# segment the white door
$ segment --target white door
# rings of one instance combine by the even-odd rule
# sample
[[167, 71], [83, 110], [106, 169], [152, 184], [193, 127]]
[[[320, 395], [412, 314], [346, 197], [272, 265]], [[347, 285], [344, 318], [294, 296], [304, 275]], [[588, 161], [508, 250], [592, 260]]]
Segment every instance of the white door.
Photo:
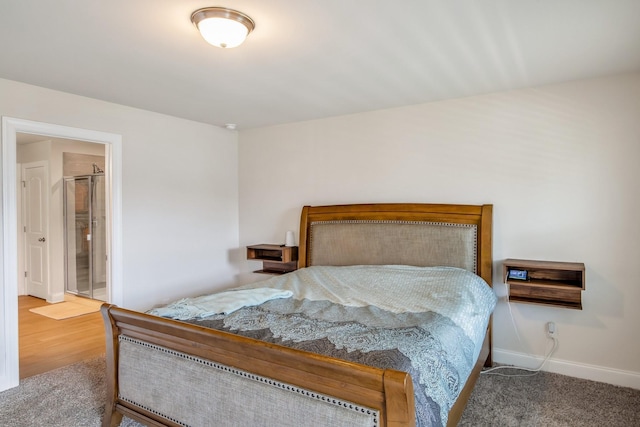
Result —
[[22, 175], [23, 179], [24, 223], [25, 273], [25, 279], [27, 294], [44, 299], [48, 299], [48, 280], [49, 276], [48, 253], [48, 203], [49, 199], [48, 170], [48, 162], [36, 162], [23, 165]]

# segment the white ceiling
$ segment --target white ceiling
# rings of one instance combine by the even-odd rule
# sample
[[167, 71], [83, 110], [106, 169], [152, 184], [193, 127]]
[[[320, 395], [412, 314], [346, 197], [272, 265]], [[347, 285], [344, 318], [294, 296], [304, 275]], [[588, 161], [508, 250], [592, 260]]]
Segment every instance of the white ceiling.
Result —
[[[0, 0], [0, 77], [221, 126], [231, 122], [244, 129], [359, 112], [640, 70], [640, 0], [401, 0], [384, 2], [373, 0], [226, 0]], [[225, 50], [206, 44], [189, 20], [192, 12], [204, 6], [225, 6], [240, 10], [255, 19], [256, 29], [241, 47]]]

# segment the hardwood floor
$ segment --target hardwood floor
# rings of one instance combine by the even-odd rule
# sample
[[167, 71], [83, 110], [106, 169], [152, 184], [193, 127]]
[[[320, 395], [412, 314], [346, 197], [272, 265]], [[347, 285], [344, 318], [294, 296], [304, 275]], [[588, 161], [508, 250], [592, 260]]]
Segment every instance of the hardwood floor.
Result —
[[68, 319], [56, 320], [30, 312], [28, 309], [47, 305], [47, 301], [29, 296], [19, 296], [19, 366], [21, 379], [104, 354], [105, 350], [105, 335], [102, 318], [100, 312], [92, 313]]

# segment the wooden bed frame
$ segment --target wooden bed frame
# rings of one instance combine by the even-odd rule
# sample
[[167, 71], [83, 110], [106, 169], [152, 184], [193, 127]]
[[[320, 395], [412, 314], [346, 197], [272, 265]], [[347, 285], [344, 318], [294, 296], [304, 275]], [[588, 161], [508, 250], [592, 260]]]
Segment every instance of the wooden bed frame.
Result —
[[[295, 388], [298, 393], [318, 399], [338, 399], [338, 406], [354, 406], [363, 412], [375, 411], [374, 424], [381, 427], [415, 426], [413, 383], [409, 374], [395, 370], [374, 368], [219, 331], [128, 310], [105, 304], [102, 309], [106, 329], [107, 401], [103, 422], [103, 426], [119, 426], [123, 415], [147, 425], [185, 425], [178, 415], [166, 415], [166, 406], [176, 406], [175, 411], [181, 413], [178, 379], [190, 373], [190, 367], [172, 377], [168, 375], [180, 369], [171, 359], [180, 356], [180, 365], [193, 360], [206, 367], [194, 377], [206, 392], [205, 400], [221, 379], [205, 373], [213, 369], [223, 372], [232, 371], [252, 381], [275, 384], [282, 389]], [[491, 287], [492, 281], [492, 205], [405, 204], [367, 204], [308, 207], [303, 207], [300, 227], [299, 268], [314, 265], [318, 256], [314, 251], [313, 226], [329, 221], [350, 224], [388, 222], [396, 224], [428, 223], [440, 226], [457, 225], [472, 227], [476, 231], [473, 268]], [[491, 365], [490, 324], [480, 355], [468, 380], [449, 414], [448, 425], [457, 425], [483, 365]], [[168, 362], [150, 362], [146, 357], [127, 353], [132, 340], [144, 351], [162, 349]], [[201, 416], [213, 420], [222, 416], [219, 408], [208, 399], [206, 404], [197, 406], [197, 411], [209, 412]], [[154, 395], [150, 403], [139, 404], [134, 393], [140, 396]], [[397, 242], [385, 242], [380, 246], [395, 254]], [[185, 406], [197, 401], [197, 397], [190, 396]], [[216, 399], [223, 399], [227, 393], [224, 389]], [[253, 408], [243, 408], [250, 414]], [[191, 414], [194, 408], [184, 409]], [[413, 246], [408, 251], [417, 252]]]

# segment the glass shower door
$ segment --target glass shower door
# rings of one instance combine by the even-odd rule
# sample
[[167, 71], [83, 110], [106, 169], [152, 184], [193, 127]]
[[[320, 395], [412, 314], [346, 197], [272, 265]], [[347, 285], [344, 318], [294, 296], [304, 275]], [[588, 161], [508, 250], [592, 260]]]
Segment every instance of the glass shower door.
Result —
[[88, 176], [84, 178], [65, 179], [65, 205], [66, 249], [66, 291], [91, 298], [90, 265], [90, 190], [90, 180]]
[[65, 178], [65, 229], [66, 291], [72, 293], [90, 298], [106, 301], [106, 231], [105, 186], [104, 175], [89, 175], [80, 177]]

